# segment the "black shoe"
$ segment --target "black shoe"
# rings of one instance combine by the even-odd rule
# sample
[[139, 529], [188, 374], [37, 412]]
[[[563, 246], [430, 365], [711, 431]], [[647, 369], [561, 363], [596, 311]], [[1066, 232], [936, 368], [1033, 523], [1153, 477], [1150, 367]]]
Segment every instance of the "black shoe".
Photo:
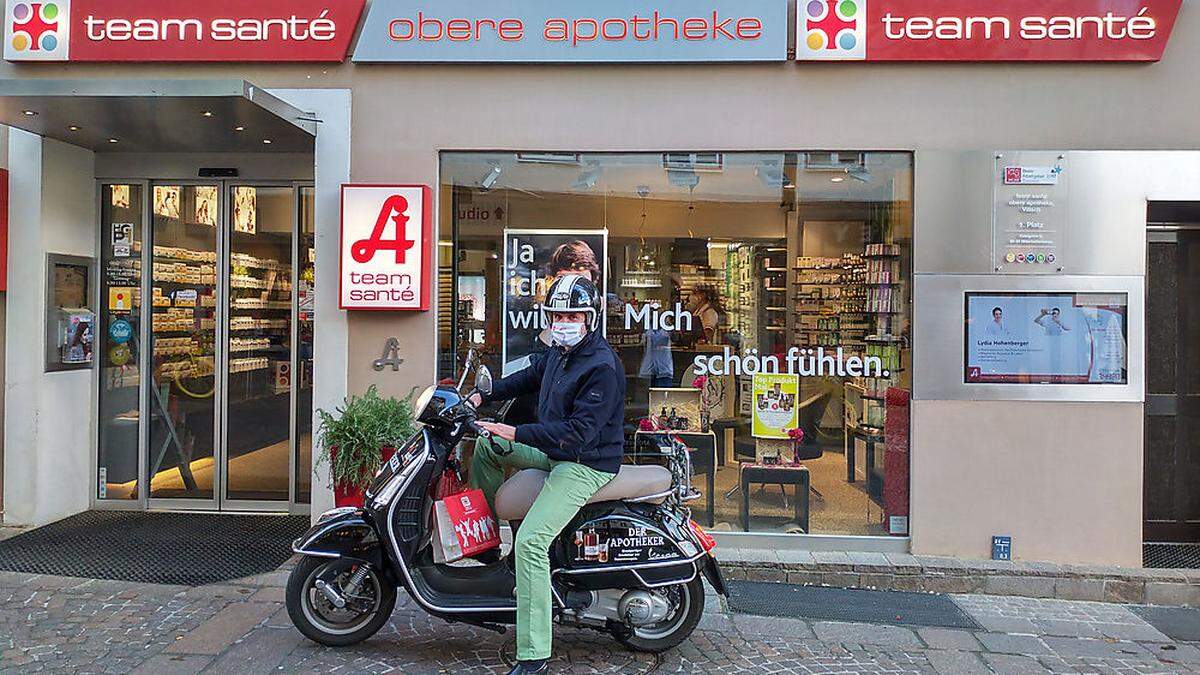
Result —
[[538, 660], [536, 661], [519, 661], [507, 675], [548, 675], [549, 671], [548, 660]]

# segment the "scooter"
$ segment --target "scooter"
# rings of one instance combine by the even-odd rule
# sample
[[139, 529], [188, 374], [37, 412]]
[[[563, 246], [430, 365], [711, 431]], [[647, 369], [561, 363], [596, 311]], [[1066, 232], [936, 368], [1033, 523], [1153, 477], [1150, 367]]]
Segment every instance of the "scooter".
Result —
[[[372, 636], [389, 620], [400, 587], [425, 611], [447, 621], [473, 625], [501, 633], [516, 621], [515, 578], [511, 557], [466, 567], [434, 563], [431, 519], [437, 484], [447, 466], [455, 467], [458, 444], [469, 434], [490, 439], [470, 398], [474, 392], [490, 393], [492, 376], [471, 353], [457, 386], [430, 386], [414, 405], [420, 430], [379, 469], [365, 495], [364, 508], [339, 508], [323, 513], [308, 533], [293, 542], [293, 551], [304, 556], [289, 575], [285, 602], [294, 625], [309, 639], [327, 646], [351, 646]], [[689, 449], [667, 432], [654, 444], [667, 465], [623, 465], [617, 477], [599, 491], [552, 543], [550, 554], [554, 616], [558, 624], [592, 628], [610, 633], [619, 643], [634, 651], [662, 652], [687, 640], [702, 616], [705, 600], [702, 576], [721, 596], [727, 593], [714, 553], [715, 541], [693, 521], [687, 504], [700, 496], [693, 487]], [[515, 532], [547, 479], [546, 472], [531, 469], [517, 472], [502, 485], [495, 496], [497, 517], [509, 521]], [[474, 389], [462, 392], [471, 369], [476, 373]]]

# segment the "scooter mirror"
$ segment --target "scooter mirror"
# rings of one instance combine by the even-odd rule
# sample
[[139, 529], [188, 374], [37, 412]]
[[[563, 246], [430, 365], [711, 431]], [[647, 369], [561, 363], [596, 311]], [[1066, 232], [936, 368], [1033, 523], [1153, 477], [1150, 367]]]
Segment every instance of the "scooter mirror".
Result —
[[476, 375], [475, 388], [480, 392], [486, 396], [491, 394], [493, 386], [493, 378], [489, 368], [481, 364], [478, 369]]

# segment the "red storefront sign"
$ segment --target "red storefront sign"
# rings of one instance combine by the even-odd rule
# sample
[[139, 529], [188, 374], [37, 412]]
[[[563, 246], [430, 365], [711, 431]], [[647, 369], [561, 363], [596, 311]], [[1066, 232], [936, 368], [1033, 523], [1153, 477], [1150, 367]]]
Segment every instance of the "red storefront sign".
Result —
[[1161, 60], [1183, 0], [1008, 0], [988, 3], [975, 0], [797, 0], [797, 59], [801, 60], [940, 61], [1151, 62]]
[[430, 307], [431, 277], [437, 262], [432, 258], [432, 189], [426, 185], [397, 185], [343, 184], [341, 191], [341, 237], [339, 307], [349, 310], [410, 310], [427, 311]]
[[8, 0], [4, 20], [4, 59], [11, 61], [135, 62], [340, 62], [345, 59], [366, 0], [255, 0], [247, 2], [195, 2], [188, 0]]

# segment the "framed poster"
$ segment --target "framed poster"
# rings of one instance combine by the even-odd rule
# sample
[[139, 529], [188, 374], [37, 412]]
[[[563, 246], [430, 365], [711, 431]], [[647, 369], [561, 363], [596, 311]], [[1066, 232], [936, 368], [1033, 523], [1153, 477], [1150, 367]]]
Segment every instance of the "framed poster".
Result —
[[257, 192], [254, 187], [241, 186], [233, 188], [233, 231], [254, 235], [256, 231], [257, 207]]
[[967, 292], [965, 296], [965, 351], [964, 384], [1128, 384], [1128, 294], [1123, 292], [1106, 293], [1086, 292]]
[[[543, 325], [541, 305], [550, 286], [557, 277], [570, 272], [585, 272], [591, 275], [601, 294], [605, 291], [608, 230], [521, 230], [505, 229], [503, 259], [502, 353], [503, 377], [526, 368], [531, 356], [549, 346], [548, 325]], [[606, 317], [602, 306], [600, 331], [606, 332]]]
[[217, 212], [218, 188], [214, 186], [196, 186], [194, 192], [195, 197], [194, 214], [194, 222], [204, 225], [215, 226], [217, 219]]
[[752, 393], [753, 409], [752, 437], [763, 439], [788, 439], [788, 431], [798, 426], [798, 406], [799, 376], [783, 374], [755, 374], [753, 378]]
[[180, 186], [155, 186], [153, 192], [153, 214], [166, 218], [178, 219], [180, 215]]

